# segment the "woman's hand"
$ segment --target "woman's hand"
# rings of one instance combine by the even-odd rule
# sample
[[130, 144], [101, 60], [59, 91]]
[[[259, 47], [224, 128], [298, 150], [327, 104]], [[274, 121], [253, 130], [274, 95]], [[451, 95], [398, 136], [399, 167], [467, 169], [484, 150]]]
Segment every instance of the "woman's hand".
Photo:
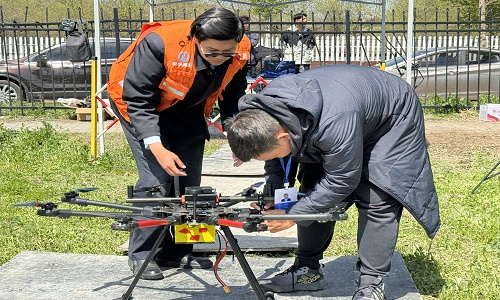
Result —
[[149, 148], [155, 157], [162, 168], [171, 176], [187, 176], [186, 172], [181, 169], [185, 169], [186, 167], [180, 158], [174, 153], [168, 150], [160, 143], [154, 143], [149, 146]]

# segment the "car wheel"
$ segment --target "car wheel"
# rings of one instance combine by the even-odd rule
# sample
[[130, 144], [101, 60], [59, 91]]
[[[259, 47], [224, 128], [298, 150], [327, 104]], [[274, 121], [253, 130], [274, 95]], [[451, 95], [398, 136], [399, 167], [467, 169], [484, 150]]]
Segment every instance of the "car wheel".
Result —
[[22, 93], [20, 86], [12, 81], [2, 80], [0, 80], [0, 103], [4, 102], [13, 101], [19, 101], [23, 100]]

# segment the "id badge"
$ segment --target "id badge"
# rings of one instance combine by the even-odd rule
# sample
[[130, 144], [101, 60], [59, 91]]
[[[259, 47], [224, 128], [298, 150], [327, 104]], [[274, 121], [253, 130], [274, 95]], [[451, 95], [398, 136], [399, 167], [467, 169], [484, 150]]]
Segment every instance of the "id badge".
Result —
[[294, 205], [297, 201], [297, 188], [295, 187], [290, 187], [292, 188], [276, 189], [275, 191], [275, 195], [274, 208], [276, 209], [280, 209], [284, 210]]

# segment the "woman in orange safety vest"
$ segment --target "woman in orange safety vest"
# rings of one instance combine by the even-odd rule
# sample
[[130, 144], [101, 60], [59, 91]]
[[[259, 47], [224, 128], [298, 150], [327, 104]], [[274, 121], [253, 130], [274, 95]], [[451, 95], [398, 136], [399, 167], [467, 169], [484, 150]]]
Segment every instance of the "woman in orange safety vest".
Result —
[[[215, 8], [206, 11], [194, 20], [185, 20], [149, 23], [144, 26], [138, 38], [118, 59], [112, 66], [108, 88], [111, 100], [111, 106], [119, 118], [136, 162], [139, 176], [134, 192], [134, 197], [174, 197], [173, 176], [179, 176], [181, 195], [186, 187], [200, 185], [203, 154], [205, 141], [210, 138], [206, 120], [214, 104], [218, 99], [222, 121], [236, 113], [238, 99], [245, 94], [247, 85], [244, 67], [249, 58], [250, 42], [244, 35], [244, 27], [239, 17], [227, 9]], [[210, 268], [213, 264], [209, 259], [191, 257], [193, 244], [175, 244], [172, 236], [168, 233], [140, 278], [153, 280], [164, 278], [160, 267], [195, 268]], [[131, 232], [129, 242], [129, 266], [136, 276], [161, 231], [160, 227], [139, 228]], [[134, 205], [155, 206], [159, 204], [152, 202]]]

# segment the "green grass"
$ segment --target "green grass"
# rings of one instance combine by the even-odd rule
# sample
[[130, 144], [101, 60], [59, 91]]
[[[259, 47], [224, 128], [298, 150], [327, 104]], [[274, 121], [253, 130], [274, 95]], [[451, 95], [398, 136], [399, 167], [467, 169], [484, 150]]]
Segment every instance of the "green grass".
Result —
[[[1, 105], [2, 103], [0, 101], [0, 113], [3, 117], [13, 119], [21, 117], [47, 118], [54, 119], [69, 119], [76, 120], [76, 113], [74, 108], [65, 108], [62, 104], [52, 100], [46, 100], [44, 104], [37, 102], [31, 103], [16, 101], [8, 104], [12, 106], [23, 107], [23, 109], [11, 109], [5, 108]], [[54, 107], [52, 108], [43, 108], [46, 107]], [[7, 103], [3, 104], [7, 105]]]
[[[110, 230], [111, 219], [77, 218], [62, 219], [38, 217], [34, 207], [13, 207], [12, 204], [33, 201], [47, 201], [58, 202], [63, 192], [83, 187], [99, 187], [99, 190], [84, 195], [90, 199], [124, 204], [127, 185], [134, 185], [136, 178], [136, 168], [125, 140], [122, 134], [107, 134], [106, 154], [97, 161], [88, 161], [90, 151], [87, 135], [82, 135], [57, 132], [47, 123], [42, 129], [13, 131], [0, 126], [0, 250], [0, 264], [4, 264], [23, 250], [122, 255], [115, 249], [127, 239], [127, 233]], [[474, 195], [470, 195], [471, 190], [500, 158], [498, 153], [470, 153], [465, 164], [457, 164], [452, 161], [432, 161], [439, 196], [442, 221], [441, 229], [434, 240], [429, 240], [422, 229], [408, 214], [404, 212], [397, 249], [402, 254], [408, 268], [419, 290], [425, 299], [498, 299], [500, 294], [500, 274], [498, 270], [500, 263], [500, 219], [498, 215], [500, 207], [499, 176], [485, 182]], [[326, 256], [356, 254], [356, 210], [351, 208], [349, 220], [338, 223], [333, 241]], [[223, 141], [215, 140], [208, 143], [207, 154], [215, 151]], [[84, 210], [84, 208], [61, 205], [60, 209], [73, 209]]]

